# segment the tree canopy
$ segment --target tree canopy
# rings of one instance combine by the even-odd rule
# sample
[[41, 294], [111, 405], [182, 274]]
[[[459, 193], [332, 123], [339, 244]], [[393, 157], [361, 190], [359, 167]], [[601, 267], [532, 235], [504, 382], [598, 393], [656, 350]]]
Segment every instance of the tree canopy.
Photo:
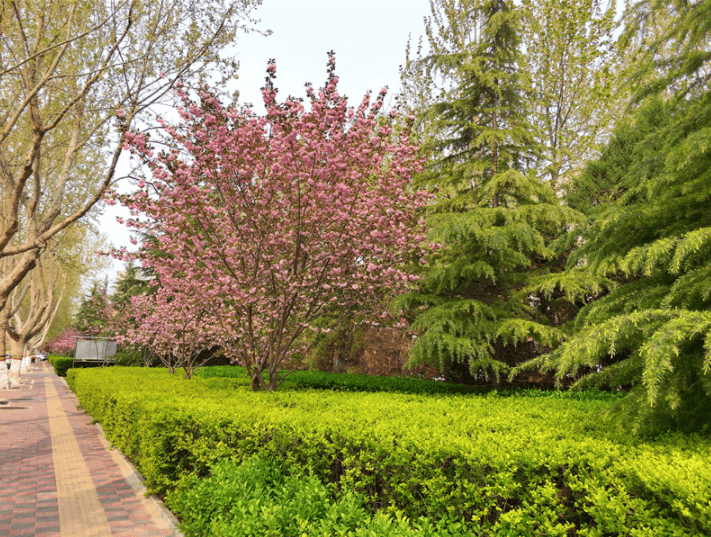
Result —
[[[663, 62], [663, 77], [649, 77], [650, 84], [637, 93], [639, 105], [620, 125], [599, 159], [591, 163], [569, 187], [568, 201], [588, 214], [587, 220], [573, 231], [570, 237], [578, 244], [568, 261], [569, 271], [581, 270], [592, 278], [609, 277], [608, 292], [582, 308], [574, 322], [573, 336], [559, 348], [529, 365], [555, 368], [559, 379], [584, 373], [577, 386], [633, 386], [632, 395], [623, 403], [628, 411], [625, 416], [639, 432], [677, 429], [708, 432], [708, 417], [711, 407], [711, 221], [708, 210], [711, 199], [711, 162], [708, 147], [711, 136], [711, 101], [707, 53], [696, 48], [708, 40], [708, 1], [695, 4], [676, 2], [673, 21], [668, 26], [667, 38], [678, 40], [677, 54]], [[651, 11], [667, 8], [656, 2], [643, 2], [635, 7], [639, 29]], [[640, 71], [655, 69], [657, 59], [650, 56]]]
[[[561, 338], [550, 319], [532, 304], [526, 288], [537, 273], [549, 270], [557, 255], [551, 243], [567, 225], [578, 218], [575, 212], [561, 206], [551, 186], [536, 175], [534, 166], [539, 147], [527, 112], [531, 97], [519, 48], [523, 14], [510, 2], [498, 1], [448, 3], [442, 8], [450, 21], [460, 16], [459, 7], [468, 9], [465, 19], [475, 32], [466, 33], [466, 28], [450, 26], [448, 32], [430, 30], [432, 54], [420, 60], [426, 69], [448, 78], [451, 89], [421, 113], [432, 122], [428, 126], [430, 157], [427, 170], [419, 180], [438, 188], [437, 203], [430, 209], [428, 240], [441, 245], [441, 250], [430, 256], [417, 291], [406, 296], [400, 303], [414, 319], [413, 326], [421, 332], [410, 353], [410, 364], [434, 363], [445, 369], [452, 363], [463, 363], [472, 374], [491, 375], [495, 382], [522, 358], [521, 349], [532, 342], [550, 347]], [[444, 24], [444, 17], [430, 24]]]
[[156, 237], [140, 253], [142, 264], [154, 270], [160, 290], [132, 302], [145, 313], [139, 327], [127, 335], [152, 343], [169, 355], [180, 346], [183, 362], [206, 346], [219, 345], [231, 358], [247, 367], [255, 389], [276, 389], [284, 379], [279, 367], [311, 344], [307, 332], [328, 330], [341, 314], [357, 307], [366, 312], [392, 294], [409, 287], [415, 276], [408, 273], [407, 264], [420, 260], [420, 209], [428, 198], [424, 192], [410, 190], [410, 177], [421, 170], [422, 163], [406, 129], [393, 129], [395, 113], [380, 115], [387, 89], [382, 89], [372, 102], [369, 93], [354, 108], [338, 93], [334, 54], [329, 55], [327, 81], [321, 90], [307, 87], [307, 106], [292, 98], [278, 104], [274, 84], [276, 65], [269, 62], [263, 96], [267, 114], [259, 117], [251, 110], [226, 107], [204, 86], [195, 102], [186, 91], [179, 90], [181, 125], [161, 124], [167, 149], [157, 153], [143, 133], [127, 133], [132, 148], [143, 157], [152, 174], [139, 182], [137, 192], [118, 198], [138, 216], [127, 223]]
[[7, 302], [47, 251], [53, 237], [91, 212], [114, 181], [126, 130], [142, 128], [158, 104], [164, 103], [176, 80], [213, 76], [231, 79], [238, 65], [221, 51], [232, 42], [238, 31], [250, 25], [248, 14], [253, 2], [240, 0], [172, 0], [164, 2], [121, 0], [115, 2], [59, 0], [0, 1], [0, 215], [0, 259], [11, 260], [0, 265], [0, 353], [5, 351], [5, 336], [12, 311]]

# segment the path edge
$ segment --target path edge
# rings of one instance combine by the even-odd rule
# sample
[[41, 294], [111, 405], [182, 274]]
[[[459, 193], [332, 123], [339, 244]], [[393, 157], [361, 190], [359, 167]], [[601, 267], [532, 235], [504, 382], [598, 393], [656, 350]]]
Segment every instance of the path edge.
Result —
[[[136, 495], [147, 503], [146, 507], [154, 514], [162, 518], [172, 532], [175, 537], [185, 537], [183, 533], [179, 530], [180, 523], [173, 513], [169, 510], [158, 496], [154, 495], [148, 495], [147, 490], [143, 484], [145, 479], [137, 470], [133, 465], [128, 458], [110, 444], [106, 437], [102, 427], [98, 422], [93, 423], [99, 432], [99, 438], [102, 445], [109, 452], [112, 459], [119, 467], [123, 476], [130, 485]], [[70, 390], [75, 395], [63, 377], [58, 377]]]

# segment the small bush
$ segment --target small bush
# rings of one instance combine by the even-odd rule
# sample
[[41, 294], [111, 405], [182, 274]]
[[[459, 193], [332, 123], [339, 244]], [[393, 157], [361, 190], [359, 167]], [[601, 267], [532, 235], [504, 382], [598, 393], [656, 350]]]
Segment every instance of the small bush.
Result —
[[72, 366], [73, 358], [58, 357], [56, 356], [51, 358], [51, 363], [53, 367], [56, 374], [61, 377], [67, 377], [67, 372]]
[[54, 360], [59, 359], [72, 358], [71, 356], [67, 356], [55, 354], [49, 354], [47, 360], [52, 366], [54, 361]]

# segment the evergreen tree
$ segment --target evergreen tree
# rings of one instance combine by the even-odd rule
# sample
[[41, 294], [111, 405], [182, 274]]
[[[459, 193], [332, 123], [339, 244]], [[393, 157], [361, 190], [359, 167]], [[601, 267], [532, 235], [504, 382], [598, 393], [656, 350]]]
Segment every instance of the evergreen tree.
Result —
[[[444, 369], [453, 363], [465, 364], [472, 373], [481, 372], [499, 382], [500, 376], [518, 362], [515, 345], [532, 341], [551, 347], [561, 336], [525, 290], [532, 277], [552, 269], [557, 256], [550, 244], [567, 224], [577, 218], [575, 212], [561, 206], [552, 188], [537, 178], [530, 164], [536, 149], [526, 111], [526, 80], [521, 75], [519, 41], [521, 13], [512, 3], [504, 0], [443, 2], [444, 16], [431, 18], [428, 26], [431, 54], [422, 60], [431, 77], [442, 76], [450, 87], [427, 112], [430, 123], [432, 159], [422, 181], [439, 189], [439, 196], [429, 218], [431, 242], [443, 244], [424, 267], [418, 291], [405, 296], [399, 303], [409, 312], [420, 335], [410, 351], [410, 365], [433, 363]], [[458, 21], [468, 21], [465, 29]]]
[[649, 95], [680, 96], [688, 93], [697, 94], [707, 91], [711, 70], [711, 49], [708, 45], [711, 28], [711, 3], [707, 0], [696, 1], [684, 0], [643, 0], [632, 5], [625, 14], [627, 29], [621, 40], [634, 51], [633, 57], [637, 67], [629, 81], [636, 92], [636, 102]]
[[118, 311], [124, 312], [130, 304], [131, 298], [135, 296], [145, 295], [151, 292], [155, 291], [155, 284], [152, 288], [149, 282], [154, 276], [151, 270], [134, 265], [133, 260], [126, 263], [126, 269], [122, 275], [117, 279], [115, 292], [110, 298], [113, 307]]
[[[509, 51], [523, 56], [523, 61], [515, 62], [515, 75], [526, 90], [517, 97], [525, 99], [527, 117], [533, 130], [529, 128], [526, 137], [535, 141], [536, 150], [527, 154], [528, 163], [535, 166], [539, 176], [551, 182], [554, 189], [558, 189], [583, 167], [585, 162], [598, 155], [601, 146], [609, 139], [614, 123], [629, 102], [630, 92], [624, 85], [626, 72], [634, 60], [632, 55], [624, 55], [613, 37], [620, 24], [615, 19], [615, 6], [600, 0], [522, 0], [515, 11], [517, 51]], [[444, 108], [463, 107], [472, 101], [462, 97], [470, 89], [462, 81], [462, 67], [472, 55], [480, 52], [485, 17], [480, 0], [431, 0], [431, 17], [425, 21], [426, 42], [421, 38], [413, 51], [412, 41], [408, 42], [405, 64], [401, 68], [402, 91], [398, 98], [399, 104], [417, 112], [419, 133], [441, 142], [430, 144], [433, 149], [441, 149], [450, 141], [441, 129], [444, 118], [438, 115]], [[465, 134], [469, 129], [468, 120], [458, 128]], [[465, 135], [460, 137], [460, 148], [467, 148]], [[456, 90], [462, 90], [458, 102], [454, 102]], [[521, 114], [521, 108], [506, 111]], [[512, 102], [511, 95], [502, 101]]]
[[[619, 408], [638, 433], [672, 429], [711, 432], [708, 417], [711, 412], [711, 214], [708, 210], [711, 199], [711, 129], [711, 95], [708, 78], [701, 69], [709, 59], [695, 65], [701, 72], [690, 70], [689, 65], [699, 59], [698, 47], [708, 42], [710, 1], [694, 4], [675, 2], [677, 12], [668, 37], [680, 38], [679, 58], [664, 63], [664, 79], [670, 84], [662, 89], [672, 98], [649, 97], [619, 130], [602, 155], [571, 187], [569, 199], [573, 206], [588, 207], [589, 221], [577, 228], [574, 235], [581, 245], [569, 259], [570, 272], [583, 270], [593, 278], [608, 277], [615, 282], [607, 294], [585, 306], [576, 319], [574, 336], [553, 353], [532, 362], [527, 366], [556, 368], [558, 379], [588, 373], [576, 383], [579, 387], [632, 385], [632, 393]], [[644, 2], [635, 8], [646, 15], [650, 8], [667, 9], [658, 3]], [[655, 68], [653, 57], [647, 67]], [[676, 74], [667, 70], [677, 65]], [[656, 77], [653, 86], [659, 89]]]
[[102, 283], [95, 281], [92, 286], [91, 290], [84, 297], [75, 316], [74, 323], [74, 327], [81, 332], [90, 335], [104, 335], [107, 326], [106, 311], [109, 300], [107, 295], [108, 285], [108, 281], [106, 280]]

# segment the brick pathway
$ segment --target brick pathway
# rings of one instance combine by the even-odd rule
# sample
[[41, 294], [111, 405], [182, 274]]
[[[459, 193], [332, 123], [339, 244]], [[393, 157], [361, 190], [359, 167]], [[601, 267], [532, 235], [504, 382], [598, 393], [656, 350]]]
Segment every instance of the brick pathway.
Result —
[[175, 529], [175, 522], [153, 499], [144, 497], [142, 488], [132, 467], [114, 450], [110, 451], [97, 426], [91, 424], [91, 418], [77, 408], [77, 400], [64, 381], [56, 376], [47, 362], [42, 362], [21, 378], [23, 386], [18, 389], [0, 391], [0, 536], [75, 537], [108, 537], [114, 535], [142, 537], [159, 537], [180, 535]]

